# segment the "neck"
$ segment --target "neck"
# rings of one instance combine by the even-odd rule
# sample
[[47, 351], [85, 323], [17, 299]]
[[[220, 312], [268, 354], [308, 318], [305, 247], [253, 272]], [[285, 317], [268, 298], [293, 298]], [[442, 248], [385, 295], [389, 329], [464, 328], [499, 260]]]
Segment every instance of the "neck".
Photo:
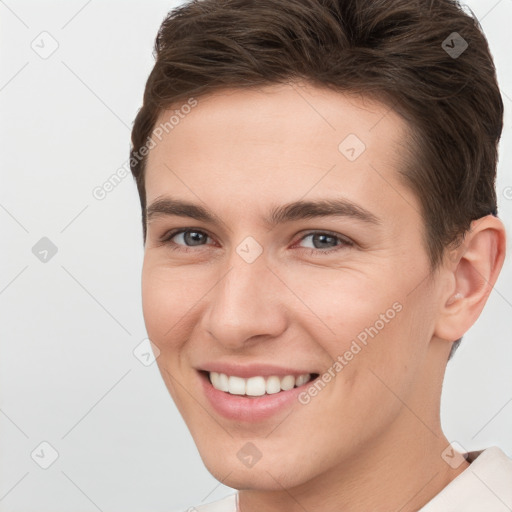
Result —
[[[417, 512], [463, 471], [470, 465], [466, 461], [454, 470], [441, 456], [449, 443], [443, 434], [431, 432], [423, 426], [424, 433], [420, 436], [416, 435], [406, 440], [394, 437], [385, 441], [386, 450], [373, 446], [368, 446], [364, 453], [359, 452], [356, 457], [350, 459], [318, 476], [313, 480], [294, 488], [278, 491], [241, 490], [239, 494], [239, 512], [255, 512], [263, 510], [267, 512], [304, 512], [304, 510], [322, 510], [322, 512], [341, 512], [384, 511]], [[413, 421], [420, 422], [413, 416]]]

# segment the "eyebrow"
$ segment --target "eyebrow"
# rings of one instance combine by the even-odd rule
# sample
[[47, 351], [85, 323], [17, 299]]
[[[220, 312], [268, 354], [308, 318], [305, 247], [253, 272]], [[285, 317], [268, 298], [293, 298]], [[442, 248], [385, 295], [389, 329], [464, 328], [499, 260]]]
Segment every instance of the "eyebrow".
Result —
[[[289, 222], [307, 219], [327, 217], [349, 217], [370, 224], [377, 225], [381, 224], [380, 219], [375, 215], [366, 209], [346, 199], [340, 198], [309, 201], [300, 200], [271, 208], [269, 215], [263, 219], [264, 224], [270, 227]], [[204, 207], [187, 201], [167, 197], [158, 199], [146, 208], [146, 218], [148, 222], [157, 217], [164, 216], [174, 216], [187, 217], [213, 224], [219, 224], [217, 216]]]

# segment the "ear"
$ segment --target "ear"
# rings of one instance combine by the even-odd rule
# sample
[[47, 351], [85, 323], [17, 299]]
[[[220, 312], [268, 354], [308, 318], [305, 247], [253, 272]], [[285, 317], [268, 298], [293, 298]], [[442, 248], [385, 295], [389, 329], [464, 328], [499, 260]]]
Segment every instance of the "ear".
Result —
[[454, 341], [462, 337], [477, 320], [501, 271], [506, 253], [506, 236], [503, 222], [493, 215], [489, 215], [473, 221], [460, 246], [449, 254], [448, 262], [443, 264], [448, 277], [446, 291], [443, 295], [440, 312], [434, 333], [439, 338], [449, 341]]

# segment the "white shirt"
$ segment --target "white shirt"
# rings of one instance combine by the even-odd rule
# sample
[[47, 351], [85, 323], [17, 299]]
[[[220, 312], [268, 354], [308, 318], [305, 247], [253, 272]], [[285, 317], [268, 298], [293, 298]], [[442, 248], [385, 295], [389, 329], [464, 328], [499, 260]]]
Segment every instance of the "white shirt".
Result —
[[[484, 450], [467, 453], [465, 456], [470, 465], [424, 506], [417, 512], [512, 512], [512, 461], [499, 447], [491, 447]], [[238, 493], [234, 493], [220, 500], [188, 509], [199, 512], [238, 512]]]

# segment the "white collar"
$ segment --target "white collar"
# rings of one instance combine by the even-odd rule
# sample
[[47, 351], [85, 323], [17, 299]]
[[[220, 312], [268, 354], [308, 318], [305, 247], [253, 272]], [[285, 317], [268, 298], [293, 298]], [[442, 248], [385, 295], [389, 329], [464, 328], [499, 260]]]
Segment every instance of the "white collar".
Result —
[[512, 460], [499, 448], [494, 446], [486, 449], [467, 453], [467, 459], [470, 463], [470, 466], [449, 483], [445, 488], [417, 512], [512, 512]]

